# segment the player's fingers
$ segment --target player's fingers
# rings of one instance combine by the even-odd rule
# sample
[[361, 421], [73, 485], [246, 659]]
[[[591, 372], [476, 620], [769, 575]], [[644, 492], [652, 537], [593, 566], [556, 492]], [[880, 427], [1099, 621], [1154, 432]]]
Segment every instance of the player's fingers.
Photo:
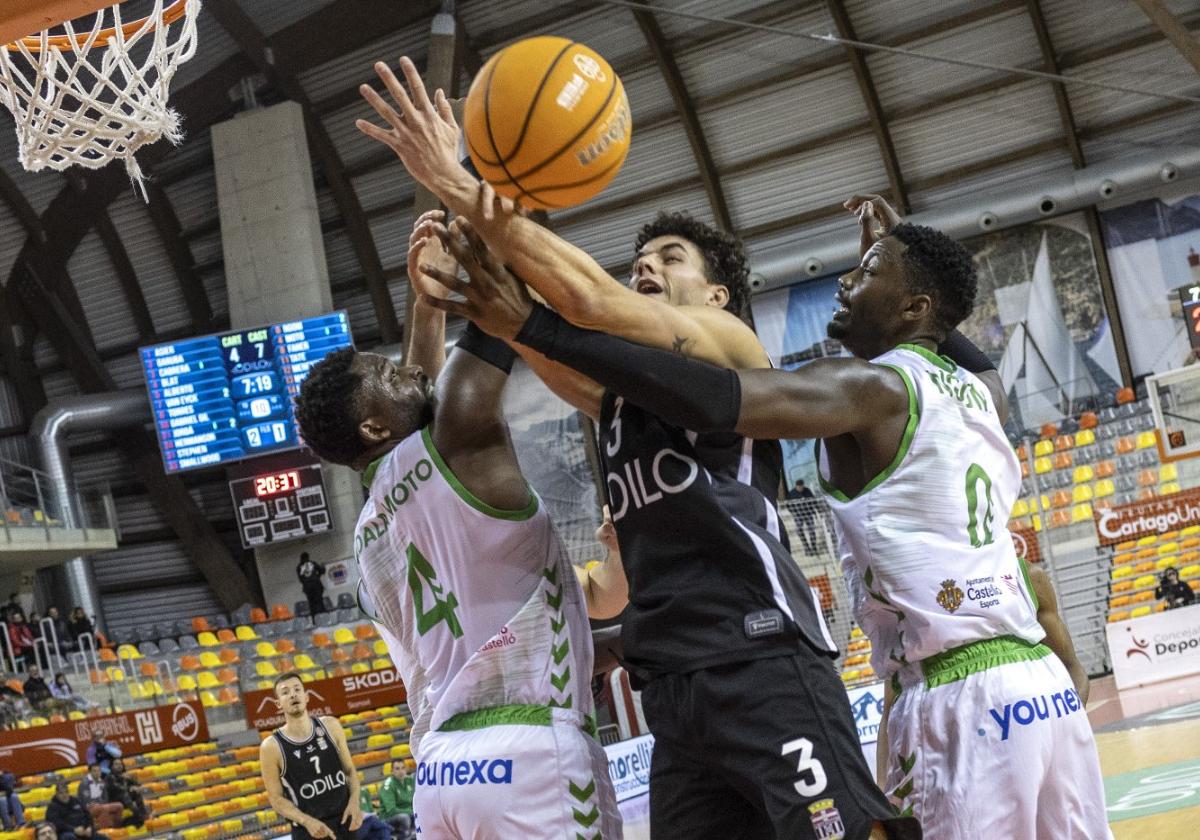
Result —
[[360, 131], [370, 137], [388, 146], [394, 150], [398, 150], [398, 139], [395, 133], [362, 119], [357, 119], [355, 125]]
[[449, 314], [469, 319], [471, 318], [471, 311], [468, 305], [464, 303], [447, 299], [438, 298], [423, 293], [418, 296], [422, 303], [432, 308], [440, 310]]
[[448, 228], [442, 227], [435, 228], [435, 234], [449, 253], [463, 266], [467, 267], [469, 263], [475, 263], [475, 256], [461, 235], [461, 225], [458, 218]]
[[450, 291], [468, 296], [471, 289], [470, 284], [464, 282], [458, 278], [456, 274], [450, 273], [423, 263], [420, 267], [423, 274], [432, 279]]
[[448, 124], [457, 127], [456, 121], [454, 117], [453, 110], [450, 102], [441, 88], [436, 91], [435, 98], [435, 106], [438, 114], [441, 119]]
[[417, 118], [419, 114], [418, 110], [391, 68], [385, 62], [376, 62], [374, 68], [399, 108], [400, 113], [404, 118], [409, 120]]
[[388, 125], [398, 129], [403, 123], [402, 115], [372, 87], [363, 83], [359, 88], [360, 94], [385, 121]]
[[496, 218], [496, 211], [498, 199], [493, 186], [485, 180], [482, 180], [480, 190], [480, 208], [482, 217], [486, 222], [490, 222]]
[[412, 103], [422, 111], [433, 113], [434, 109], [427, 93], [424, 81], [420, 75], [413, 61], [406, 56], [402, 56], [399, 62], [400, 68], [410, 88]]
[[867, 201], [879, 200], [879, 196], [872, 194], [854, 194], [844, 202], [843, 206], [849, 210], [855, 210], [858, 206]]

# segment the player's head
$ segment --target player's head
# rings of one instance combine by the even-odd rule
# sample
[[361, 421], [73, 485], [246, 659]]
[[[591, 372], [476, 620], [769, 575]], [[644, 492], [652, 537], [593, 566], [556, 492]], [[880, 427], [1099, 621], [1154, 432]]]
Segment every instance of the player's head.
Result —
[[634, 291], [664, 300], [673, 305], [707, 305], [725, 309], [742, 319], [748, 318], [749, 284], [749, 268], [742, 241], [727, 233], [715, 229], [681, 212], [667, 213], [661, 212], [654, 220], [641, 228], [635, 243], [635, 255], [629, 285]]
[[432, 415], [432, 383], [419, 366], [401, 366], [381, 355], [344, 348], [328, 355], [310, 371], [295, 402], [296, 417], [305, 443], [318, 455], [327, 461], [362, 469], [372, 457], [376, 457], [426, 424]]
[[976, 273], [970, 254], [960, 245], [938, 230], [918, 225], [900, 224], [871, 247], [856, 268], [841, 277], [835, 297], [838, 307], [827, 327], [827, 333], [860, 358], [873, 358], [901, 343], [924, 338], [939, 343], [972, 312], [976, 291]]
[[277, 677], [274, 683], [274, 691], [280, 710], [287, 718], [302, 717], [307, 713], [308, 696], [306, 688], [299, 674], [295, 672], [287, 672]]

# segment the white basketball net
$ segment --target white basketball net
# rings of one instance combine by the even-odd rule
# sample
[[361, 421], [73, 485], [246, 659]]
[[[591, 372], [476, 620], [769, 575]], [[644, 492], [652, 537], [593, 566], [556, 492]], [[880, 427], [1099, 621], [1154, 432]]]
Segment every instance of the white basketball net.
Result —
[[[133, 156], [141, 147], [165, 138], [177, 146], [183, 138], [179, 116], [168, 104], [169, 85], [178, 66], [196, 54], [196, 20], [202, 0], [186, 0], [184, 17], [169, 26], [162, 21], [167, 0], [155, 0], [153, 9], [135, 32], [125, 35], [119, 4], [97, 13], [90, 31], [77, 31], [69, 20], [61, 30], [76, 46], [58, 47], [48, 31], [37, 36], [41, 49], [31, 49], [19, 40], [8, 48], [0, 44], [0, 101], [15, 115], [19, 161], [26, 170], [33, 172], [48, 168], [60, 171], [74, 165], [99, 169], [117, 157], [124, 160], [128, 174], [145, 195], [142, 170]], [[101, 39], [102, 30], [116, 28], [112, 36]]]

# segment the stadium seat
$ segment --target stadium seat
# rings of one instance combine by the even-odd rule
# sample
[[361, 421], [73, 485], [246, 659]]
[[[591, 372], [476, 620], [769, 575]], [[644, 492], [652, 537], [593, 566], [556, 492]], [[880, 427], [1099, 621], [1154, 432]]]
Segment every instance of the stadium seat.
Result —
[[342, 647], [334, 647], [331, 656], [331, 661], [339, 663], [349, 662], [350, 658], [350, 654]]
[[1029, 505], [1026, 499], [1022, 498], [1018, 498], [1014, 504], [1011, 514], [1011, 518], [1017, 518], [1025, 516], [1029, 513]]
[[141, 676], [146, 677], [153, 677], [158, 675], [158, 667], [150, 662], [143, 661], [139, 666], [138, 671]]
[[234, 632], [227, 628], [224, 628], [217, 631], [217, 638], [220, 643], [225, 644], [232, 644], [237, 642], [239, 638]]
[[97, 655], [99, 662], [109, 663], [118, 661], [116, 654], [111, 649], [103, 648], [98, 651]]
[[1030, 474], [1028, 462], [1022, 461], [1020, 463], [1020, 468], [1022, 479], [1027, 479]]
[[1062, 452], [1070, 449], [1074, 447], [1074, 441], [1072, 435], [1066, 434], [1059, 434], [1054, 440], [1054, 447], [1055, 451]]
[[302, 671], [313, 670], [317, 668], [316, 664], [309, 655], [302, 653], [296, 655], [294, 662], [295, 668]]
[[1143, 589], [1149, 587], [1154, 587], [1157, 583], [1157, 579], [1155, 575], [1151, 574], [1144, 574], [1134, 579], [1134, 589], [1137, 590]]
[[373, 651], [376, 656], [385, 656], [390, 655], [386, 644], [382, 639], [378, 639], [373, 642]]
[[1157, 555], [1160, 556], [1177, 553], [1179, 549], [1179, 543], [1172, 539], [1164, 542], [1160, 542], [1156, 550]]
[[1109, 460], [1100, 460], [1095, 467], [1095, 475], [1099, 478], [1108, 478], [1114, 475], [1116, 471], [1116, 467], [1113, 461]]
[[1157, 494], [1163, 496], [1181, 492], [1181, 485], [1177, 482], [1168, 482], [1159, 486]]
[[273, 664], [267, 660], [260, 660], [255, 663], [256, 674], [261, 677], [277, 676], [279, 672], [275, 668]]
[[1090, 429], [1079, 431], [1075, 434], [1074, 439], [1076, 448], [1081, 448], [1095, 444], [1096, 440], [1095, 432]]
[[315, 632], [312, 636], [312, 643], [314, 647], [321, 648], [325, 648], [331, 646], [332, 642], [327, 634], [323, 632]]
[[1094, 489], [1094, 497], [1097, 499], [1107, 498], [1115, 493], [1115, 483], [1110, 479], [1105, 478], [1096, 482]]
[[1068, 491], [1060, 490], [1054, 493], [1051, 499], [1051, 508], [1062, 508], [1071, 504], [1072, 497]]
[[1055, 469], [1061, 470], [1070, 468], [1073, 464], [1073, 458], [1069, 452], [1060, 452], [1053, 457], [1053, 465]]
[[372, 657], [372, 652], [370, 647], [363, 643], [358, 643], [352, 648], [351, 655], [354, 660], [364, 660]]
[[293, 619], [293, 613], [283, 604], [274, 604], [271, 608], [271, 619], [279, 621]]
[[378, 632], [372, 622], [363, 622], [355, 627], [354, 632], [355, 638], [363, 641], [376, 638], [378, 636]]
[[226, 667], [218, 670], [216, 676], [219, 682], [226, 685], [236, 684], [238, 678], [235, 670], [231, 668]]
[[1133, 601], [1130, 595], [1119, 595], [1110, 598], [1109, 605], [1110, 610], [1127, 606]]
[[353, 633], [347, 627], [338, 627], [334, 633], [333, 639], [334, 643], [339, 645], [352, 644], [355, 640]]
[[216, 647], [220, 645], [215, 634], [210, 631], [202, 631], [197, 633], [197, 641], [201, 647]]
[[1152, 469], [1145, 469], [1139, 473], [1136, 480], [1139, 487], [1146, 487], [1155, 485], [1158, 481], [1157, 472]]
[[207, 650], [201, 652], [199, 659], [200, 664], [205, 668], [216, 668], [221, 666], [221, 661], [217, 653]]
[[1052, 462], [1049, 457], [1040, 457], [1035, 459], [1034, 464], [1034, 472], [1040, 475], [1050, 472], [1053, 468]]
[[135, 660], [142, 658], [142, 655], [133, 644], [122, 644], [117, 649], [117, 655], [119, 659]]
[[198, 686], [202, 689], [209, 689], [219, 687], [220, 683], [216, 676], [212, 671], [202, 671], [197, 674], [197, 680]]
[[1135, 438], [1128, 436], [1123, 436], [1117, 439], [1116, 446], [1116, 450], [1118, 454], [1126, 454], [1134, 451], [1137, 447]]
[[1026, 446], [1022, 443], [1017, 446], [1015, 450], [1015, 453], [1019, 460], [1023, 462], [1023, 461], [1027, 460], [1028, 455], [1028, 451]]
[[1137, 434], [1135, 441], [1136, 449], [1141, 450], [1157, 447], [1157, 437], [1154, 431], [1144, 431]]
[[1130, 618], [1137, 618], [1151, 614], [1152, 610], [1150, 606], [1143, 605], [1134, 608], [1130, 613]]
[[1200, 578], [1200, 564], [1189, 564], [1180, 569], [1180, 577], [1184, 580], [1190, 580]]
[[207, 618], [203, 616], [197, 616], [192, 618], [190, 623], [192, 632], [196, 634], [212, 630]]
[[1058, 434], [1058, 426], [1052, 422], [1047, 422], [1040, 427], [1040, 437], [1047, 439], [1051, 439]]
[[1077, 467], [1073, 470], [1072, 477], [1073, 484], [1081, 484], [1090, 482], [1095, 478], [1095, 473], [1091, 465], [1082, 465]]
[[1116, 404], [1120, 406], [1131, 403], [1136, 399], [1134, 389], [1127, 387], [1123, 387], [1116, 392], [1115, 399]]
[[1098, 424], [1098, 419], [1096, 413], [1091, 411], [1084, 411], [1079, 418], [1079, 425], [1081, 430], [1093, 430]]
[[354, 662], [351, 666], [351, 673], [367, 673], [370, 669], [369, 664], [359, 661], [361, 662]]
[[1113, 623], [1126, 620], [1130, 617], [1129, 611], [1123, 610], [1110, 612], [1108, 619], [1108, 623]]
[[1093, 521], [1093, 508], [1088, 502], [1073, 505], [1071, 513], [1071, 519], [1072, 523], [1089, 522]]
[[383, 670], [392, 667], [392, 662], [390, 658], [386, 657], [380, 657], [372, 660], [371, 665], [372, 670]]
[[268, 620], [268, 615], [261, 607], [253, 607], [250, 611], [248, 619], [251, 624], [265, 624]]
[[240, 657], [236, 649], [232, 648], [222, 648], [219, 653], [219, 661], [223, 664], [234, 664], [240, 662]]
[[259, 658], [272, 658], [280, 655], [271, 641], [259, 641], [255, 647], [256, 653]]
[[138, 646], [139, 652], [144, 656], [156, 656], [160, 655], [160, 650], [154, 641], [143, 641]]
[[1159, 470], [1159, 478], [1160, 482], [1178, 481], [1179, 475], [1177, 465], [1173, 463], [1162, 464]]
[[1054, 452], [1054, 445], [1052, 441], [1047, 439], [1043, 439], [1036, 442], [1034, 446], [1034, 458], [1048, 456]]
[[1094, 498], [1094, 492], [1092, 486], [1088, 484], [1081, 484], [1075, 486], [1072, 491], [1072, 500], [1074, 503], [1089, 502]]
[[1047, 527], [1052, 529], [1069, 525], [1071, 521], [1071, 515], [1069, 511], [1060, 509], [1052, 512], [1048, 522]]
[[273, 643], [276, 650], [279, 654], [290, 654], [296, 652], [296, 647], [293, 641], [288, 638], [279, 638]]

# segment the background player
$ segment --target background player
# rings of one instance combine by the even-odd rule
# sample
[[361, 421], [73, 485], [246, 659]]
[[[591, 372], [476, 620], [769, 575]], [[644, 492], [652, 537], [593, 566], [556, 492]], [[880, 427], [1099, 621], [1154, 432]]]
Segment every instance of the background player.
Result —
[[[862, 757], [843, 690], [829, 660], [835, 652], [810, 589], [781, 539], [775, 503], [783, 459], [777, 441], [760, 442], [728, 434], [699, 438], [607, 393], [594, 382], [529, 354], [530, 365], [563, 398], [600, 421], [601, 452], [632, 605], [623, 620], [623, 653], [656, 740], [650, 787], [652, 833], [656, 838], [691, 837], [709, 833], [730, 837], [798, 837], [814, 830], [813, 804], [832, 797], [837, 803], [830, 818], [846, 821], [847, 837], [865, 838], [873, 822], [892, 816]], [[553, 306], [581, 321], [663, 348], [683, 348], [720, 365], [767, 368], [770, 359], [742, 318], [748, 316], [748, 267], [739, 241], [682, 215], [661, 216], [641, 231], [631, 285], [615, 283], [590, 257], [519, 214], [494, 211], [491, 195], [456, 159], [460, 132], [440, 91], [431, 103], [411, 61], [400, 60], [414, 97], [410, 98], [387, 67], [376, 65], [404, 119], [368, 87], [362, 93], [391, 125], [390, 132], [360, 121], [360, 128], [395, 150], [408, 169], [456, 213], [479, 225], [487, 244]], [[504, 270], [477, 238], [464, 256]]]
[[341, 723], [332, 716], [316, 717], [308, 714], [308, 691], [297, 673], [286, 673], [276, 679], [274, 689], [279, 708], [285, 717], [285, 724], [263, 741], [260, 750], [261, 774], [271, 807], [281, 816], [293, 823], [293, 837], [299, 840], [310, 838], [335, 838], [339, 840], [352, 840], [363, 819], [359, 804], [359, 782]]
[[[835, 516], [842, 560], [858, 621], [873, 643], [873, 665], [898, 695], [889, 718], [889, 787], [905, 812], [917, 814], [930, 838], [1108, 837], [1103, 789], [1091, 728], [1064, 665], [1044, 645], [1031, 590], [1005, 527], [1020, 481], [1020, 468], [998, 420], [996, 407], [982, 382], [933, 350], [971, 310], [975, 292], [974, 268], [966, 251], [938, 231], [900, 224], [872, 244], [858, 268], [841, 278], [829, 333], [858, 357], [817, 360], [796, 371], [730, 371], [575, 327], [529, 300], [519, 284], [503, 274], [476, 272], [469, 286], [450, 282], [469, 297], [467, 303], [442, 305], [575, 367], [635, 402], [691, 430], [734, 429], [750, 437], [819, 438], [821, 478]], [[864, 226], [875, 224], [856, 206]]]
[[[414, 818], [420, 834], [433, 837], [496, 838], [620, 837], [621, 825], [603, 751], [596, 739], [590, 683], [593, 655], [583, 597], [571, 565], [543, 505], [522, 477], [501, 410], [501, 396], [515, 355], [507, 345], [470, 327], [444, 363], [438, 319], [420, 316], [422, 335], [413, 337], [412, 358], [424, 358], [437, 374], [436, 384], [416, 365], [401, 367], [381, 356], [344, 350], [329, 355], [309, 373], [297, 402], [296, 415], [306, 443], [323, 458], [361, 470], [369, 493], [353, 539], [363, 586], [405, 684], [414, 718], [409, 741], [417, 764]], [[425, 254], [427, 244], [415, 233], [409, 251]], [[411, 280], [419, 289], [435, 286], [414, 272]]]

